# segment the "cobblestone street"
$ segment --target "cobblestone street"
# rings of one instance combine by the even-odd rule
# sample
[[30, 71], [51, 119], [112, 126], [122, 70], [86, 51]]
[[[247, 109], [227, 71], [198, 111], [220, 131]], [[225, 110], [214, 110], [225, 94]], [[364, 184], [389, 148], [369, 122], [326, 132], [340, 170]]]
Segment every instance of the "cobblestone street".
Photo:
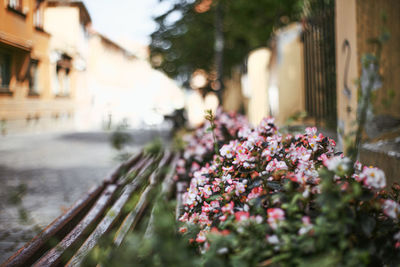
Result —
[[[100, 132], [94, 133], [72, 133], [12, 136], [0, 137], [0, 263], [4, 261], [26, 242], [36, 235], [38, 231], [50, 223], [77, 200], [93, 186], [101, 183], [110, 171], [119, 164], [115, 159], [117, 153], [111, 146], [109, 140], [109, 134]], [[129, 145], [129, 152], [138, 151], [145, 143], [151, 140], [161, 132], [148, 130], [132, 132], [133, 141]]]

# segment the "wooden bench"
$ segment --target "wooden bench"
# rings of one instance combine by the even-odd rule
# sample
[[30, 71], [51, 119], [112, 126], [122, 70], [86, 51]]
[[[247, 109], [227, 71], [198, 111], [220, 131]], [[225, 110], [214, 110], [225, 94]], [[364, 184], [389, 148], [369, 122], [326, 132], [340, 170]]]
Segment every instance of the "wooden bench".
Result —
[[117, 167], [101, 185], [92, 189], [78, 201], [67, 211], [56, 219], [41, 232], [6, 261], [1, 266], [79, 266], [83, 260], [105, 234], [110, 233], [115, 233], [112, 241], [114, 246], [119, 246], [129, 232], [133, 231], [145, 213], [151, 212], [151, 198], [154, 194], [157, 186], [161, 187], [162, 193], [170, 197], [174, 194], [174, 182], [173, 178], [178, 155], [168, 152], [155, 156], [145, 155], [142, 151]]

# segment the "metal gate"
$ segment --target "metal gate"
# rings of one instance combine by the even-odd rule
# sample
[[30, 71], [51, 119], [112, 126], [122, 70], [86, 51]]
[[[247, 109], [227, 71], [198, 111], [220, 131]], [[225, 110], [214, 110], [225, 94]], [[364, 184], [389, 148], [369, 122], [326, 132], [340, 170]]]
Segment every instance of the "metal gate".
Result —
[[316, 120], [316, 124], [320, 126], [324, 126], [331, 129], [336, 129], [337, 112], [336, 111], [336, 73], [335, 50], [334, 2], [334, 1], [328, 1], [318, 0], [313, 2], [309, 17], [305, 17], [303, 34], [304, 50], [305, 90], [305, 104], [308, 115]]

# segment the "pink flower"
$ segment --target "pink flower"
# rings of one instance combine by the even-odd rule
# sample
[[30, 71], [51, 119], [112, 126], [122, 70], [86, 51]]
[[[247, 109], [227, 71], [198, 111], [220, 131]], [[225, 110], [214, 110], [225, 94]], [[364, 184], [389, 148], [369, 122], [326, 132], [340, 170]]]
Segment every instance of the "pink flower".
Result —
[[272, 172], [275, 171], [276, 167], [276, 159], [272, 160], [274, 161], [270, 161], [266, 167], [266, 171], [268, 172]]
[[212, 191], [215, 192], [219, 192], [221, 190], [220, 185], [221, 180], [217, 178], [212, 182]]
[[213, 209], [216, 209], [220, 207], [220, 202], [216, 200], [212, 201], [211, 200], [210, 204]]
[[204, 202], [202, 208], [202, 212], [206, 212], [207, 213], [211, 211], [212, 209], [212, 207], [206, 202]]
[[323, 135], [322, 134], [316, 135], [317, 133], [317, 129], [316, 127], [312, 127], [312, 128], [309, 127], [305, 129], [306, 133], [308, 136], [307, 140], [313, 151], [316, 151], [318, 148], [318, 142], [319, 142], [323, 139]]
[[385, 215], [393, 219], [395, 219], [399, 216], [400, 212], [400, 204], [399, 204], [392, 200], [388, 199], [384, 201], [383, 207], [383, 211]]
[[235, 189], [235, 185], [233, 184], [234, 185], [230, 185], [226, 187], [225, 188], [225, 192], [229, 194]]
[[259, 127], [262, 132], [270, 133], [274, 131], [274, 118], [264, 118], [260, 123]]
[[364, 166], [362, 173], [359, 176], [366, 186], [375, 189], [381, 189], [385, 187], [386, 185], [386, 180], [385, 175], [383, 171], [377, 168], [373, 167], [368, 167]]
[[240, 222], [241, 221], [248, 220], [250, 216], [249, 212], [241, 211], [239, 211], [235, 213], [235, 215], [236, 221]]
[[247, 195], [248, 200], [249, 200], [259, 197], [263, 191], [263, 187], [261, 186], [253, 188], [248, 196]]
[[271, 228], [276, 229], [281, 221], [285, 219], [285, 214], [283, 210], [279, 208], [271, 208], [267, 209], [268, 218], [268, 222], [271, 227]]
[[234, 155], [234, 151], [232, 146], [228, 145], [224, 145], [220, 150], [220, 154], [226, 158], [231, 159]]
[[271, 139], [273, 138], [269, 138], [267, 139], [268, 145], [267, 150], [269, 151], [269, 155], [272, 156], [276, 154], [278, 150], [278, 144], [277, 140]]
[[196, 171], [200, 169], [200, 165], [196, 162], [193, 162], [191, 166], [190, 172], [191, 171], [192, 172]]
[[206, 226], [204, 225], [210, 226], [212, 222], [209, 218], [208, 214], [204, 212], [202, 212], [198, 217], [198, 223], [201, 225]]
[[245, 192], [246, 186], [246, 185], [240, 182], [235, 182], [235, 192], [236, 196], [239, 196], [240, 194]]
[[221, 210], [223, 211], [221, 212], [233, 214], [233, 211], [234, 205], [233, 201], [232, 201], [228, 203], [223, 206]]
[[397, 241], [395, 244], [395, 248], [398, 249], [400, 248], [400, 231], [396, 233], [393, 238]]
[[288, 168], [285, 162], [283, 161], [277, 161], [276, 165], [276, 169], [279, 170], [288, 170]]
[[245, 126], [241, 128], [240, 129], [238, 132], [238, 137], [241, 138], [247, 138], [248, 136], [251, 132], [251, 128]]
[[225, 229], [225, 230], [220, 231], [218, 228], [214, 227], [212, 227], [210, 232], [214, 234], [216, 234], [225, 236], [230, 234], [230, 231]]
[[317, 128], [315, 127], [307, 127], [305, 130], [306, 134], [311, 137], [315, 135], [316, 135], [317, 132]]
[[219, 217], [219, 220], [223, 222], [224, 221], [228, 218], [227, 217], [226, 215], [223, 215]]
[[234, 166], [229, 166], [227, 167], [223, 166], [222, 168], [224, 172], [228, 172], [228, 173], [233, 171], [234, 170]]
[[303, 226], [300, 228], [298, 233], [299, 235], [303, 235], [309, 232], [313, 227], [313, 224], [312, 226], [311, 221], [309, 217], [307, 216], [303, 216], [302, 219]]
[[296, 149], [296, 158], [302, 161], [308, 161], [310, 159], [312, 151], [311, 150], [307, 150], [305, 147], [301, 146], [297, 148]]
[[188, 214], [186, 211], [179, 219], [179, 221], [183, 222], [187, 222], [188, 220]]
[[235, 151], [236, 154], [238, 154], [242, 155], [246, 153], [247, 151], [247, 150], [243, 145], [239, 144], [240, 145], [236, 146]]
[[196, 242], [201, 243], [205, 242], [206, 240], [206, 236], [205, 231], [201, 230], [198, 234], [196, 238]]
[[203, 193], [204, 198], [207, 198], [211, 196], [212, 194], [211, 186], [210, 185], [206, 185], [202, 188], [200, 187], [199, 189], [201, 193]]
[[222, 176], [222, 181], [229, 184], [232, 184], [233, 180], [232, 182], [232, 178], [231, 174], [227, 174], [227, 175]]
[[266, 169], [267, 172], [272, 172], [276, 170], [287, 170], [288, 168], [285, 162], [283, 161], [278, 161], [275, 159], [272, 160], [274, 161], [270, 161], [267, 166]]
[[324, 156], [324, 160], [323, 163], [328, 169], [329, 170], [333, 171], [338, 174], [341, 175], [345, 173], [349, 170], [351, 161], [350, 160], [350, 159], [345, 157], [339, 156], [334, 156], [336, 157], [326, 158]]
[[190, 216], [190, 217], [188, 221], [192, 223], [197, 223], [199, 218], [199, 214], [196, 212], [194, 213]]

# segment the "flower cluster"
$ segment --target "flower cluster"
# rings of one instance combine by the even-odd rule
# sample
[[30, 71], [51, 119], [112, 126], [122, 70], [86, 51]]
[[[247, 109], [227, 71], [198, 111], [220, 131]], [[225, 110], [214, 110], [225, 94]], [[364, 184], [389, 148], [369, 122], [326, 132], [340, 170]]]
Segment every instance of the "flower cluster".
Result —
[[[242, 241], [237, 243], [242, 245], [251, 237], [258, 240], [263, 251], [271, 251], [269, 256], [286, 251], [294, 244], [299, 244], [308, 238], [322, 238], [318, 235], [330, 235], [339, 227], [332, 227], [325, 231], [329, 224], [349, 215], [349, 206], [356, 204], [362, 218], [371, 216], [360, 212], [376, 214], [370, 230], [368, 225], [362, 228], [366, 235], [373, 233], [380, 221], [393, 226], [390, 244], [392, 248], [399, 247], [399, 227], [400, 206], [398, 198], [385, 192], [386, 180], [383, 172], [377, 168], [362, 166], [360, 162], [353, 163], [341, 153], [335, 153], [335, 141], [318, 133], [315, 127], [305, 129], [305, 133], [281, 135], [272, 118], [266, 118], [256, 127], [252, 127], [241, 117], [219, 113], [217, 116], [215, 133], [218, 138], [219, 154], [213, 154], [213, 139], [211, 133], [200, 134], [204, 127], [196, 131], [195, 135], [191, 138], [178, 168], [181, 179], [186, 175], [190, 180], [189, 187], [183, 197], [184, 211], [179, 220], [184, 224], [180, 232], [186, 232], [193, 224], [199, 227], [192, 233], [194, 242], [204, 249], [213, 246], [212, 238], [219, 237], [234, 236]], [[217, 250], [230, 251], [226, 246]], [[341, 241], [335, 240], [328, 241], [335, 244]], [[348, 227], [349, 223], [345, 222], [343, 227]], [[360, 228], [354, 223], [354, 229]]]
[[[185, 149], [183, 153], [183, 157], [179, 160], [177, 170], [177, 179], [182, 180], [189, 180], [193, 177], [193, 173], [199, 169], [203, 163], [212, 160], [214, 152], [214, 142], [213, 135], [209, 128], [209, 124], [204, 124], [196, 129], [193, 134], [188, 134], [183, 137], [186, 144]], [[245, 117], [241, 115], [233, 113], [225, 113], [218, 109], [215, 118], [215, 126], [214, 133], [218, 143], [222, 143], [222, 144], [237, 137], [240, 129], [248, 123]]]
[[[185, 212], [180, 220], [184, 222], [199, 224], [202, 228], [199, 235], [203, 237], [205, 231], [209, 231], [212, 226], [216, 226], [230, 218], [242, 222], [243, 217], [250, 218], [250, 215], [244, 216], [248, 211], [251, 200], [259, 198], [269, 193], [270, 189], [264, 182], [275, 184], [279, 186], [281, 181], [288, 179], [297, 183], [308, 192], [319, 192], [318, 185], [319, 180], [317, 166], [322, 164], [323, 160], [333, 156], [335, 142], [331, 139], [317, 134], [316, 128], [306, 128], [306, 134], [302, 134], [282, 136], [278, 131], [272, 118], [265, 118], [257, 128], [252, 128], [246, 123], [241, 125], [235, 124], [237, 130], [237, 138], [229, 141], [220, 148], [219, 155], [215, 155], [213, 160], [194, 171], [188, 190], [184, 195]], [[285, 218], [284, 211], [279, 208], [268, 207], [265, 214], [257, 214], [260, 222], [267, 221], [272, 229], [276, 229], [280, 222]], [[198, 238], [202, 243], [206, 239]], [[212, 150], [210, 143], [208, 150]], [[278, 190], [272, 188], [272, 192]]]

